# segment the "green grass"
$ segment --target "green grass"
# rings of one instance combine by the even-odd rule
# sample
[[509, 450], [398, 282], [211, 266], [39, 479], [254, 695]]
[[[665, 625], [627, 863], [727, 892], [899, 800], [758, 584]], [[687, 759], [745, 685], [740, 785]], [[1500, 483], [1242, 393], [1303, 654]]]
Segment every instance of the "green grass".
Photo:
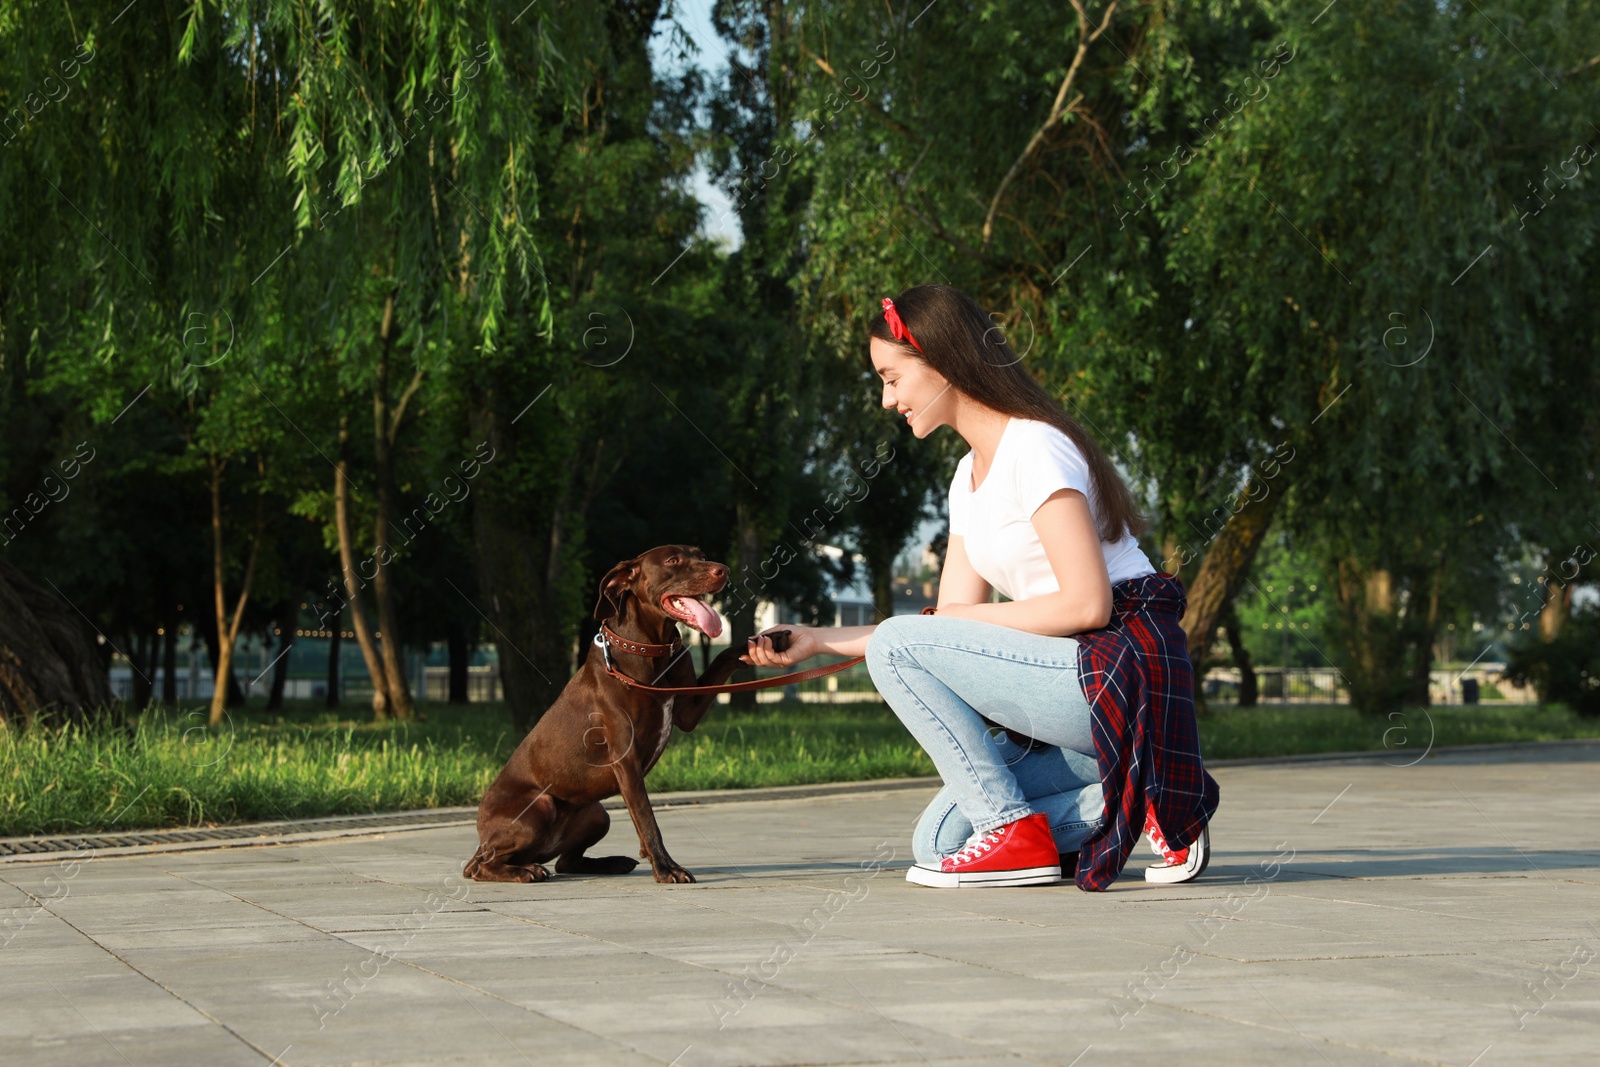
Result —
[[[255, 708], [233, 713], [221, 731], [207, 731], [199, 711], [149, 712], [127, 727], [0, 732], [0, 836], [229, 823], [475, 804], [519, 739], [502, 707], [491, 705], [464, 707], [424, 706], [428, 722], [381, 724], [352, 720], [309, 706], [269, 715]], [[648, 781], [653, 791], [749, 787], [933, 775], [932, 763], [883, 705], [784, 705], [742, 713], [717, 708], [693, 734], [678, 734]], [[1413, 710], [1401, 718], [1364, 719], [1346, 707], [1300, 705], [1242, 709], [1217, 705], [1200, 721], [1204, 751], [1213, 759], [1388, 748], [1404, 761], [1432, 746], [1600, 736], [1600, 720], [1579, 718], [1561, 707], [1450, 707]]]
[[[216, 824], [475, 804], [521, 738], [500, 705], [449, 706], [423, 706], [429, 721], [397, 724], [354, 721], [318, 708], [292, 708], [270, 715], [254, 709], [230, 713], [229, 722], [214, 733], [204, 727], [204, 712], [148, 712], [128, 727], [28, 731], [19, 735], [0, 730], [0, 836], [46, 833]], [[731, 788], [934, 774], [927, 757], [888, 711], [880, 706], [789, 705], [779, 712], [734, 713], [719, 708], [692, 734], [679, 734], [648, 778], [652, 791]]]

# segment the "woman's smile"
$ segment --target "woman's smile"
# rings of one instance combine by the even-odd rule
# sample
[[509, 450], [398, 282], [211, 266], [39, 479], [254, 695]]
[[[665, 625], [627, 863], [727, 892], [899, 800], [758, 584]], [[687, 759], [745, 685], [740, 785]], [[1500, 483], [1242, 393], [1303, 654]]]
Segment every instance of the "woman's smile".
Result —
[[921, 359], [898, 350], [890, 344], [874, 339], [871, 344], [874, 367], [883, 382], [882, 406], [900, 413], [916, 435], [920, 437], [943, 424], [937, 417], [930, 423], [926, 418], [927, 412], [949, 388], [949, 383]]

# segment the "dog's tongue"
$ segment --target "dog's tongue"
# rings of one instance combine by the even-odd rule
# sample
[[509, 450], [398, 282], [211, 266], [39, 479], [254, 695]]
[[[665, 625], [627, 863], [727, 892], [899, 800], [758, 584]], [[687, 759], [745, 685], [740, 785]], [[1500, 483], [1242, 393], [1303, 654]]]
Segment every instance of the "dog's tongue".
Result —
[[711, 638], [719, 637], [724, 627], [720, 616], [700, 599], [681, 597], [673, 597], [673, 601], [679, 609], [687, 612], [694, 620], [694, 625]]

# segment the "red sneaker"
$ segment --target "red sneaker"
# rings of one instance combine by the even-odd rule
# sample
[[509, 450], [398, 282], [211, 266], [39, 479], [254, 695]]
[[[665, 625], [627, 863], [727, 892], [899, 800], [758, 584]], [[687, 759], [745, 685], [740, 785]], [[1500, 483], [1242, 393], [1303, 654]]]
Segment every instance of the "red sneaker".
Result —
[[1034, 813], [981, 835], [977, 835], [960, 851], [942, 859], [938, 868], [917, 864], [907, 871], [907, 881], [919, 885], [940, 888], [991, 886], [1018, 886], [1058, 882], [1061, 878], [1059, 855], [1046, 815]]
[[1152, 883], [1173, 884], [1191, 881], [1198, 877], [1208, 866], [1210, 846], [1208, 827], [1202, 827], [1200, 835], [1188, 848], [1174, 850], [1169, 846], [1156, 821], [1153, 806], [1147, 806], [1145, 833], [1149, 836], [1152, 847], [1163, 861], [1152, 865], [1143, 872], [1145, 880]]
[[1187, 849], [1172, 850], [1169, 846], [1157, 823], [1153, 804], [1147, 802], [1147, 812], [1144, 832], [1149, 839], [1153, 850], [1169, 866], [1178, 866], [1184, 864], [1187, 858]]

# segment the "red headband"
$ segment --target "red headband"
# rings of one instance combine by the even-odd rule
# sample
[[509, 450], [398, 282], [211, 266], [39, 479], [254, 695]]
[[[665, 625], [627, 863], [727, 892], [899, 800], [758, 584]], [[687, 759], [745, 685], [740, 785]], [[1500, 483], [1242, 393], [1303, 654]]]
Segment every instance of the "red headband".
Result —
[[924, 354], [923, 350], [901, 318], [891, 298], [885, 297], [882, 301], [883, 311], [887, 325], [893, 337], [897, 340], [907, 342], [920, 353]]

